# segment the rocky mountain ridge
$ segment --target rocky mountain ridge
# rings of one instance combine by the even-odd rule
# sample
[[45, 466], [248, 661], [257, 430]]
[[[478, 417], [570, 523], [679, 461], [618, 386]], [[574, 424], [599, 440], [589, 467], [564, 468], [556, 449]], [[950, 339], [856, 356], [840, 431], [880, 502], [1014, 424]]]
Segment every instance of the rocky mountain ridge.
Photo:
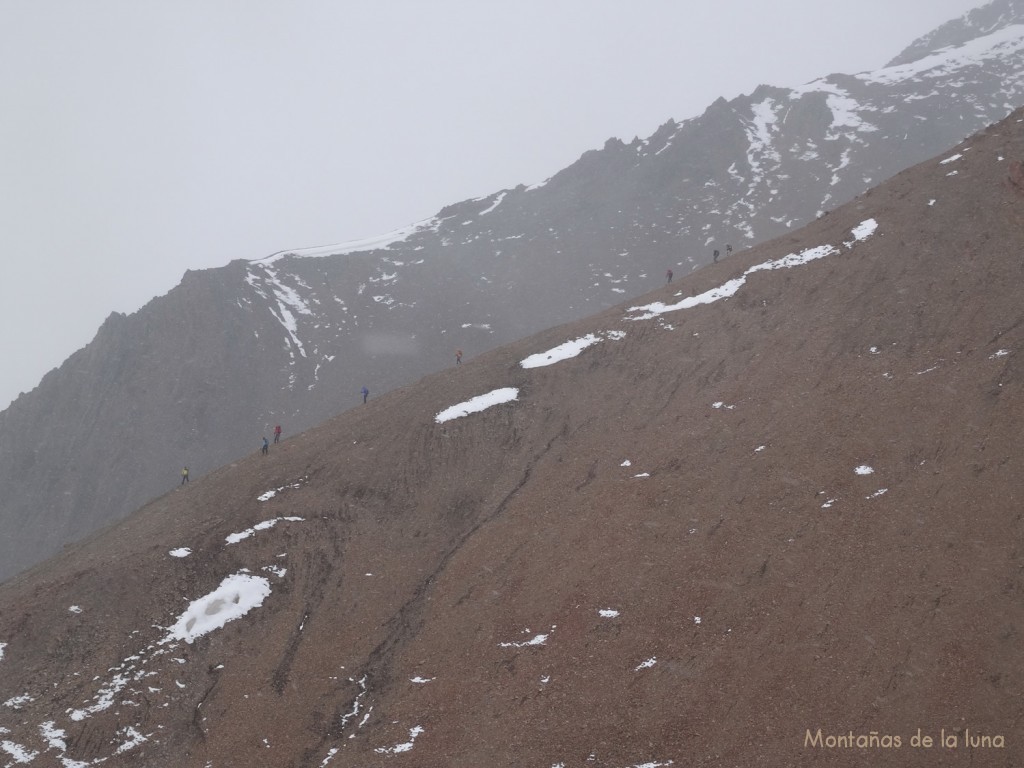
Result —
[[551, 766], [604, 768], [743, 765], [932, 766], [938, 758], [1009, 768], [1024, 757], [1017, 726], [1024, 715], [1020, 626], [1024, 626], [1020, 443], [1022, 403], [1024, 193], [1011, 180], [1024, 152], [1024, 109], [808, 225], [593, 316], [511, 343], [399, 389], [164, 495], [123, 521], [0, 586], [0, 756], [16, 765], [207, 768], [231, 766]]
[[121, 517], [177, 482], [182, 465], [189, 465], [194, 478], [252, 451], [277, 423], [290, 435], [360, 402], [358, 391], [367, 385], [373, 397], [452, 364], [456, 348], [469, 358], [504, 343], [599, 310], [664, 283], [667, 268], [680, 276], [728, 254], [795, 230], [901, 170], [941, 151], [1023, 103], [1024, 35], [1019, 0], [1000, 0], [985, 7], [984, 23], [960, 23], [954, 47], [912, 46], [893, 67], [856, 75], [832, 75], [794, 90], [761, 86], [752, 95], [714, 102], [702, 116], [661, 126], [649, 139], [611, 140], [542, 183], [447, 206], [432, 219], [370, 242], [309, 249], [187, 274], [180, 285], [129, 317], [113, 314], [91, 342], [0, 415], [0, 578], [5, 578], [91, 531]]

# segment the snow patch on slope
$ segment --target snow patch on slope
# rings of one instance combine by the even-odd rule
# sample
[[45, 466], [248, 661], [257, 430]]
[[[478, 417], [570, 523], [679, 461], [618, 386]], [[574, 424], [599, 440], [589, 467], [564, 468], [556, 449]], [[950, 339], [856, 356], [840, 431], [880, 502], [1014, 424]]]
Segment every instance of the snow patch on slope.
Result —
[[870, 84], [892, 85], [908, 80], [923, 77], [941, 78], [967, 66], [981, 64], [994, 59], [1003, 59], [1024, 50], [1024, 25], [1011, 25], [958, 46], [951, 46], [910, 63], [855, 75], [859, 79]]
[[163, 642], [174, 640], [183, 640], [190, 644], [197, 638], [223, 626], [227, 623], [242, 617], [253, 609], [262, 605], [264, 600], [270, 593], [270, 582], [262, 577], [239, 573], [227, 576], [215, 590], [192, 602], [171, 628]]
[[461, 403], [452, 406], [438, 413], [435, 418], [436, 423], [441, 423], [468, 415], [472, 413], [480, 412], [496, 405], [516, 400], [518, 396], [518, 389], [513, 387], [507, 387], [494, 390], [486, 394], [477, 396]]
[[[785, 269], [803, 265], [828, 256], [840, 253], [840, 249], [827, 244], [806, 249], [796, 254], [790, 254], [779, 259], [762, 263], [749, 268], [740, 276], [698, 295], [686, 297], [674, 304], [667, 304], [660, 302], [629, 308], [628, 313], [641, 313], [632, 316], [626, 315], [628, 320], [641, 320], [650, 319], [664, 313], [686, 309], [733, 297], [745, 283], [748, 276], [756, 272], [770, 270]], [[867, 219], [852, 230], [854, 240], [845, 244], [850, 248], [854, 243], [864, 240], [877, 230], [877, 222], [873, 219]]]
[[587, 348], [605, 339], [621, 340], [626, 335], [622, 331], [608, 331], [601, 334], [591, 334], [568, 341], [549, 350], [531, 355], [520, 362], [522, 368], [527, 369], [547, 366], [568, 359], [575, 357]]

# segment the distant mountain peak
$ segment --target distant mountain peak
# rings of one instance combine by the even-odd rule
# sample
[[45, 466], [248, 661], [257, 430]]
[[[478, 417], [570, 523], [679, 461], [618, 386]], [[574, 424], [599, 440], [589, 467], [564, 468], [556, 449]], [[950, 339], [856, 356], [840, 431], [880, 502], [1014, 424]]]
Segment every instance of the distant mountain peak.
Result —
[[992, 0], [992, 2], [970, 11], [959, 18], [947, 22], [913, 42], [897, 56], [886, 64], [886, 68], [909, 64], [945, 48], [961, 45], [977, 38], [1015, 24], [1024, 24], [1024, 0]]
[[747, 248], [794, 232], [917, 163], [933, 158], [1024, 104], [1024, 0], [1000, 0], [940, 29], [888, 68], [858, 75], [834, 74], [793, 89], [761, 84], [752, 94], [714, 101], [700, 116], [664, 123], [648, 139], [611, 139], [540, 183], [449, 204], [431, 218], [364, 240], [287, 250], [220, 268], [188, 272], [176, 288], [127, 317], [111, 315], [93, 341], [0, 414], [0, 580], [165, 492], [185, 464], [193, 481], [256, 448], [261, 435], [278, 423], [291, 435], [358, 404], [360, 388], [367, 385], [375, 397], [452, 365], [458, 348], [468, 360], [495, 347], [614, 306], [660, 286], [670, 270], [678, 277]]

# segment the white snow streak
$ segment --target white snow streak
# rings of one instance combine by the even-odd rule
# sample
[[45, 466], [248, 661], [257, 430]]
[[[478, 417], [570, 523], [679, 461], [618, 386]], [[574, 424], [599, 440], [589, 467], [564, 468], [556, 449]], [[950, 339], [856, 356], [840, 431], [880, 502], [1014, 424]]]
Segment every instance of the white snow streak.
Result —
[[452, 406], [442, 411], [435, 416], [435, 422], [441, 423], [468, 415], [472, 413], [480, 412], [492, 406], [516, 400], [518, 396], [518, 389], [513, 387], [507, 387], [494, 390], [488, 393], [474, 397], [469, 400]]
[[[627, 316], [628, 320], [641, 320], [650, 319], [664, 313], [687, 309], [704, 304], [709, 304], [724, 298], [731, 298], [744, 285], [748, 276], [758, 271], [785, 269], [803, 265], [822, 258], [840, 253], [839, 249], [831, 245], [823, 245], [806, 249], [797, 254], [790, 254], [779, 259], [756, 265], [745, 271], [741, 277], [730, 280], [723, 284], [695, 296], [686, 297], [674, 304], [667, 304], [660, 302], [628, 308], [630, 313], [639, 312], [639, 315]], [[869, 218], [853, 229], [854, 242], [861, 241], [873, 234], [877, 228], [877, 221]]]
[[596, 334], [592, 333], [566, 342], [544, 352], [534, 354], [529, 356], [520, 362], [521, 368], [528, 369], [547, 366], [578, 356], [583, 350], [605, 339], [620, 340], [625, 337], [625, 333], [621, 331], [608, 331]]
[[1017, 24], [1005, 27], [988, 35], [977, 38], [959, 46], [951, 46], [910, 63], [856, 75], [857, 78], [865, 82], [892, 85], [923, 75], [939, 79], [966, 66], [983, 62], [987, 60], [1004, 58], [1024, 50], [1024, 25]]
[[509, 647], [517, 648], [544, 645], [549, 637], [548, 633], [538, 634], [529, 640], [518, 642], [503, 642], [499, 643], [499, 646], [504, 648]]
[[10, 741], [6, 740], [0, 743], [0, 749], [8, 753], [13, 759], [15, 763], [26, 764], [31, 762], [39, 755], [39, 751], [30, 751], [20, 745]]
[[282, 258], [289, 256], [304, 258], [333, 256], [387, 248], [391, 245], [404, 241], [417, 232], [423, 230], [437, 231], [441, 220], [433, 217], [384, 234], [356, 240], [346, 241], [338, 244], [318, 246], [282, 251], [260, 259], [252, 260], [256, 264], [269, 265]]
[[252, 527], [241, 532], [229, 534], [225, 540], [227, 544], [235, 544], [253, 535], [258, 531], [265, 530], [272, 528], [280, 521], [304, 521], [301, 517], [290, 516], [288, 517], [280, 517], [260, 522]]
[[506, 191], [501, 191], [503, 192], [499, 193], [493, 203], [487, 208], [481, 211], [478, 215], [484, 215], [489, 213], [495, 209], [503, 200], [507, 193]]
[[411, 751], [414, 745], [416, 738], [424, 732], [423, 728], [417, 725], [410, 729], [408, 742], [402, 743], [389, 748], [381, 747], [375, 748], [375, 752], [383, 754], [396, 754]]
[[274, 497], [279, 492], [291, 488], [297, 488], [301, 487], [301, 483], [297, 482], [268, 491], [256, 498], [259, 501], [266, 501]]
[[545, 352], [537, 353], [526, 358], [519, 363], [525, 369], [547, 366], [579, 355], [584, 349], [599, 342], [601, 338], [595, 334], [589, 334], [579, 338], [565, 342]]

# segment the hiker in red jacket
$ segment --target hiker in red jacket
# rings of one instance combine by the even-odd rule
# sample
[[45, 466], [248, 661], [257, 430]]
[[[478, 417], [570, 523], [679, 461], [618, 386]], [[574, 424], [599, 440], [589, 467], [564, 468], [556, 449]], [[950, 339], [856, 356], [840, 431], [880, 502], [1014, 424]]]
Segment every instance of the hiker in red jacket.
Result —
[[274, 442], [275, 444], [279, 443], [280, 437], [282, 430], [281, 425], [276, 425], [274, 431]]

